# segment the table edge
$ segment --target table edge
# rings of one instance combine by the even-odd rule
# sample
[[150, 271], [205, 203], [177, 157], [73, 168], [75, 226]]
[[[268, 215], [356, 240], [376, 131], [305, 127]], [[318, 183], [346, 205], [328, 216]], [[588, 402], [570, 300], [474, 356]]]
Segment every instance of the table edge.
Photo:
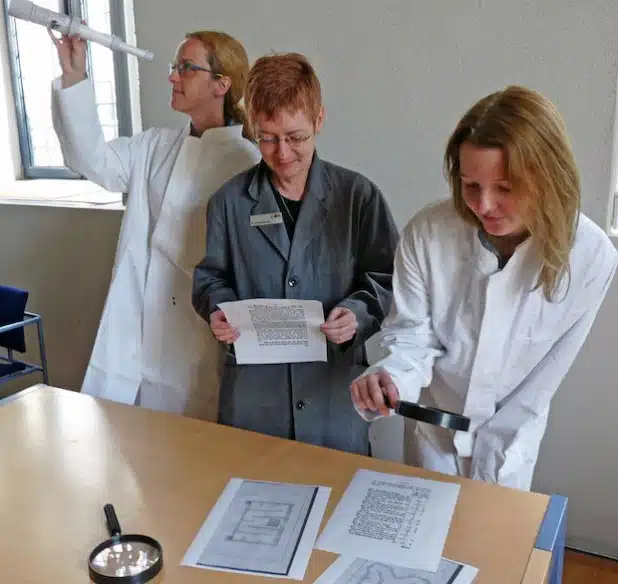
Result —
[[0, 399], [0, 407], [12, 402], [20, 399], [30, 394], [35, 392], [52, 386], [47, 385], [43, 383], [40, 383], [16, 392], [5, 397]]

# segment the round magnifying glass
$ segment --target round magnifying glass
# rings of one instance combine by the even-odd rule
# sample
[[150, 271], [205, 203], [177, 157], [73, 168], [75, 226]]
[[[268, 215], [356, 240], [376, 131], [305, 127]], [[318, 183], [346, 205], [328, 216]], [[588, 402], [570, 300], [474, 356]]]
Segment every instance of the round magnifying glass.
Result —
[[159, 543], [151, 537], [135, 534], [123, 535], [114, 508], [111, 504], [105, 504], [104, 509], [110, 539], [99, 544], [91, 553], [89, 559], [89, 573], [91, 581], [97, 584], [143, 584], [152, 580], [161, 571], [163, 564], [163, 558], [162, 549]]
[[456, 431], [468, 432], [470, 425], [470, 419], [462, 415], [435, 408], [429, 407], [414, 403], [403, 401], [399, 401], [396, 408], [394, 408], [395, 412], [404, 417], [427, 423]]

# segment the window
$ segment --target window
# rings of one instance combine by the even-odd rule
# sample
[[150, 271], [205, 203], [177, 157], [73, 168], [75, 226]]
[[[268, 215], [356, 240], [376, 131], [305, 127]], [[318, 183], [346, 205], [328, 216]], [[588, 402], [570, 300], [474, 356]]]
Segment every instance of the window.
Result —
[[[50, 96], [52, 80], [61, 74], [56, 51], [44, 27], [7, 16], [6, 20], [22, 162], [24, 178], [81, 178], [64, 166], [60, 147], [52, 125]], [[131, 127], [126, 56], [94, 43], [88, 43], [88, 74], [94, 85], [98, 112], [106, 139], [112, 139], [120, 135], [129, 135]], [[77, 16], [87, 21], [89, 26], [99, 31], [124, 37], [122, 0], [35, 0], [36, 4], [48, 9]]]
[[614, 126], [613, 130], [614, 134], [614, 139], [612, 155], [611, 176], [610, 193], [608, 203], [606, 227], [607, 233], [612, 237], [618, 237], [618, 92], [616, 96], [615, 111]]

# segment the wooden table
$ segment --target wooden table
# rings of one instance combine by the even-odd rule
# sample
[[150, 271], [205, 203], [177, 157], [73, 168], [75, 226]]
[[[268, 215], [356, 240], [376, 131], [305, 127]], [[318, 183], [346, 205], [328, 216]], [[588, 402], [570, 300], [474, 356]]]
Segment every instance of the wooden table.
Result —
[[[561, 551], [552, 555], [564, 530], [564, 507], [559, 499], [452, 477], [398, 464], [306, 445], [185, 418], [99, 400], [61, 389], [38, 385], [0, 403], [0, 526], [3, 534], [0, 549], [0, 582], [12, 583], [41, 583], [84, 584], [88, 579], [87, 558], [92, 548], [107, 537], [102, 507], [107, 501], [114, 504], [125, 532], [151, 535], [164, 546], [164, 569], [158, 581], [172, 584], [237, 583], [263, 582], [273, 584], [273, 579], [202, 570], [179, 565], [208, 513], [231, 477], [325, 485], [332, 487], [325, 522], [358, 468], [461, 483], [461, 490], [443, 555], [480, 568], [475, 584], [542, 584], [549, 581], [551, 564], [554, 557], [556, 582], [561, 581]], [[313, 582], [337, 557], [314, 549], [304, 582]]]

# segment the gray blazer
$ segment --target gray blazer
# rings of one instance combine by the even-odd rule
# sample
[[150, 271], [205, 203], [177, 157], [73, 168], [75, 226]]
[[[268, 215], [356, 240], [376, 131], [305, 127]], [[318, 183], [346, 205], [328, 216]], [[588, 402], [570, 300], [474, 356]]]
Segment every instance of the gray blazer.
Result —
[[364, 454], [368, 453], [368, 426], [354, 410], [349, 393], [350, 382], [365, 370], [364, 342], [378, 330], [389, 309], [392, 292], [392, 274], [398, 231], [383, 195], [373, 183], [358, 173], [321, 160], [314, 154], [306, 192], [291, 243], [284, 224], [250, 226], [250, 216], [280, 212], [268, 178], [268, 169], [263, 162], [227, 182], [210, 200], [208, 205], [206, 256], [195, 269], [193, 287], [193, 306], [206, 321], [220, 302], [256, 298], [314, 299], [324, 303], [325, 318], [334, 306], [342, 306], [354, 311], [359, 324], [355, 339], [343, 345], [328, 344], [328, 362], [266, 365], [236, 365], [231, 351], [224, 367], [219, 400], [219, 421], [223, 424], [336, 449]]

